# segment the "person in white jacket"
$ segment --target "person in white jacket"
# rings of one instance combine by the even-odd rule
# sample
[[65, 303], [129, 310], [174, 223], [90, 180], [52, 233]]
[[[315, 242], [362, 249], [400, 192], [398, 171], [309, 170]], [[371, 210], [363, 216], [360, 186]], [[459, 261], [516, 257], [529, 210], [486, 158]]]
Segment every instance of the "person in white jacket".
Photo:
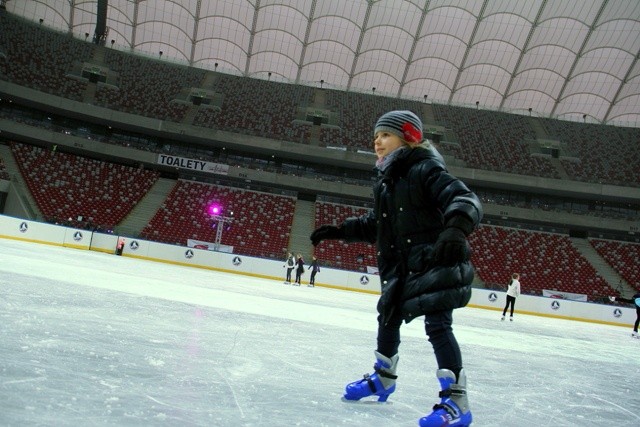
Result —
[[520, 295], [520, 284], [519, 280], [520, 276], [519, 273], [513, 273], [512, 278], [508, 286], [507, 292], [506, 303], [503, 311], [501, 320], [505, 320], [506, 311], [510, 305], [510, 321], [513, 321], [513, 315], [516, 298]]

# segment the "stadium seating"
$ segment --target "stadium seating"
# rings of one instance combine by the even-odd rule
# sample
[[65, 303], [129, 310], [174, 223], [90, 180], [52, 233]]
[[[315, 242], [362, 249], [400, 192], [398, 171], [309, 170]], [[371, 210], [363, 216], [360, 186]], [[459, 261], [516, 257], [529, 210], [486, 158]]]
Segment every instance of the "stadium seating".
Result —
[[[296, 85], [288, 85], [281, 83], [255, 79], [249, 79], [228, 75], [220, 75], [215, 84], [215, 90], [224, 97], [223, 109], [214, 116], [215, 127], [219, 129], [300, 143], [309, 143], [308, 126], [295, 126], [293, 123], [297, 116], [298, 108], [308, 105], [312, 92], [312, 88]], [[200, 125], [206, 124], [199, 118]]]
[[95, 97], [95, 103], [100, 106], [154, 118], [176, 122], [180, 122], [191, 107], [187, 102], [175, 102], [180, 96], [183, 91], [193, 87], [198, 87], [206, 74], [206, 70], [181, 66], [123, 53], [115, 50], [107, 50], [105, 54], [105, 62], [111, 71], [118, 74], [117, 88], [106, 85], [98, 85]]
[[157, 172], [114, 164], [49, 150], [15, 142], [11, 144], [12, 151], [24, 179], [40, 210], [48, 221], [86, 228], [98, 227], [107, 230], [111, 229], [120, 222], [149, 190], [160, 176]]
[[[341, 269], [360, 271], [365, 272], [368, 266], [377, 267], [377, 262], [375, 246], [367, 243], [357, 242], [347, 243], [341, 240], [328, 240], [322, 242], [314, 248], [314, 254], [318, 259], [321, 264]], [[315, 205], [315, 227], [325, 224], [330, 224], [339, 225], [347, 218], [361, 215], [367, 212], [366, 208], [351, 206], [344, 204], [317, 201]]]
[[546, 119], [541, 121], [550, 136], [567, 144], [569, 153], [579, 161], [563, 160], [562, 165], [571, 178], [578, 181], [605, 183], [627, 186], [640, 186], [640, 146], [638, 142], [640, 134], [640, 130], [610, 126], [603, 126], [556, 120]]
[[488, 288], [504, 289], [512, 273], [516, 272], [520, 273], [523, 293], [541, 295], [543, 290], [553, 290], [587, 295], [589, 300], [595, 300], [610, 294], [614, 291], [572, 244], [568, 236], [556, 234], [538, 232], [484, 225], [470, 236], [470, 243], [472, 250], [472, 261], [475, 265], [477, 274]]
[[0, 17], [0, 47], [6, 58], [0, 61], [0, 78], [35, 90], [78, 101], [82, 101], [82, 95], [86, 87], [86, 83], [67, 75], [76, 61], [82, 62], [88, 60], [91, 56], [95, 45], [81, 41], [70, 36], [53, 31], [36, 31], [36, 24], [27, 22], [3, 13]]
[[640, 244], [635, 243], [598, 239], [589, 239], [589, 242], [605, 261], [628, 283], [636, 289], [640, 291]]
[[149, 223], [141, 232], [141, 237], [151, 240], [174, 244], [187, 245], [189, 239], [215, 244], [218, 222], [212, 219], [208, 212], [208, 207], [214, 203], [224, 207], [222, 216], [234, 219], [231, 223], [225, 225], [220, 243], [224, 245], [233, 246], [234, 253], [269, 258], [284, 258], [287, 250], [296, 200], [292, 197], [179, 179], [176, 185]]
[[530, 127], [525, 117], [516, 115], [480, 110], [434, 104], [433, 109], [437, 122], [443, 126], [451, 129], [457, 135], [461, 149], [458, 154], [465, 162], [467, 167], [526, 175], [554, 178], [560, 178], [559, 173], [551, 163], [545, 158], [531, 156], [523, 143], [525, 139], [535, 139], [535, 133]]

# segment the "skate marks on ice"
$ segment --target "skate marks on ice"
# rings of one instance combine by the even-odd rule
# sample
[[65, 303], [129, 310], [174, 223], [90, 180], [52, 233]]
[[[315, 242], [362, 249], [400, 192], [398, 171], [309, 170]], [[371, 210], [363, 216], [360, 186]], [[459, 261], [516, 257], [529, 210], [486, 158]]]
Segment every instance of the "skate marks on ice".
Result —
[[[584, 400], [591, 399], [602, 402], [604, 404], [611, 407], [620, 412], [627, 415], [630, 420], [640, 426], [640, 414], [633, 412], [622, 406], [611, 401], [607, 400], [595, 395], [586, 395]], [[627, 391], [630, 393], [633, 391], [629, 390]]]
[[[0, 239], [0, 425], [75, 425], [294, 426], [415, 426], [437, 401], [436, 365], [419, 319], [403, 327], [398, 387], [386, 403], [345, 404], [341, 400], [345, 385], [372, 370], [375, 341], [375, 296], [317, 288], [282, 287], [279, 282], [136, 260], [130, 258]], [[527, 426], [582, 427], [612, 425], [620, 427], [640, 425], [640, 402], [636, 396], [640, 367], [638, 341], [628, 337], [631, 329], [519, 315], [513, 323], [500, 322], [498, 312], [466, 309], [456, 311], [454, 328], [461, 345], [469, 382], [469, 396], [476, 426]]]
[[[456, 331], [466, 356], [465, 366], [470, 374], [469, 395], [476, 425], [494, 425], [499, 426], [532, 425], [568, 427], [615, 425], [633, 426], [640, 425], [640, 402], [636, 397], [640, 368], [637, 351], [624, 336], [625, 328], [555, 319], [519, 316], [518, 325], [501, 323], [492, 312], [476, 311], [470, 317], [458, 315]], [[478, 339], [480, 332], [477, 328], [484, 329], [485, 343]]]
[[13, 425], [77, 425], [88, 422], [95, 425], [111, 424], [176, 425], [227, 425], [250, 426], [323, 425], [412, 425], [416, 418], [405, 410], [375, 409], [360, 411], [342, 407], [339, 401], [344, 375], [331, 369], [332, 361], [325, 357], [336, 343], [321, 339], [329, 333], [316, 325], [213, 309], [55, 282], [40, 281], [36, 278], [14, 274], [10, 284], [3, 284], [1, 293], [2, 343], [9, 342], [0, 352], [5, 362], [0, 387], [5, 398], [0, 404], [2, 424]]

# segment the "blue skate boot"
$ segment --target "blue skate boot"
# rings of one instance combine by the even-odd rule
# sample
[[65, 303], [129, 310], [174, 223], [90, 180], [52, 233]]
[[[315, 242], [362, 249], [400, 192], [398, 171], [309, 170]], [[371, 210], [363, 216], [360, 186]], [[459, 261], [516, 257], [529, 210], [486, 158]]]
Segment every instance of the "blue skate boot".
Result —
[[433, 412], [419, 420], [419, 427], [445, 427], [449, 426], [466, 427], [472, 423], [472, 414], [469, 408], [468, 399], [466, 392], [466, 375], [463, 369], [460, 371], [457, 383], [455, 374], [451, 371], [447, 369], [438, 369], [437, 376], [441, 386], [441, 390], [439, 394], [441, 398], [441, 402], [433, 406]]
[[348, 401], [356, 401], [362, 398], [374, 395], [378, 397], [378, 402], [386, 402], [390, 394], [395, 391], [396, 375], [396, 369], [399, 358], [397, 354], [390, 358], [387, 358], [375, 350], [376, 361], [373, 374], [365, 374], [363, 379], [358, 381], [347, 384], [343, 398]]

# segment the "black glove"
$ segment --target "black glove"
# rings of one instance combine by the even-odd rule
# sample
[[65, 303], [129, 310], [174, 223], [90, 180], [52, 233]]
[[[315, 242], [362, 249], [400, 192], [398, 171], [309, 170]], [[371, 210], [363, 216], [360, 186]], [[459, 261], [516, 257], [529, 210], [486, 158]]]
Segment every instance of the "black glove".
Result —
[[340, 239], [345, 238], [345, 234], [343, 228], [329, 225], [323, 225], [318, 228], [311, 233], [310, 238], [313, 245], [316, 246], [323, 240], [334, 239]]
[[434, 246], [434, 260], [437, 265], [447, 266], [451, 266], [457, 263], [469, 260], [469, 252], [467, 246], [466, 234], [465, 231], [469, 231], [473, 229], [473, 223], [469, 220], [463, 217], [455, 217], [448, 221], [446, 227], [439, 236]]

